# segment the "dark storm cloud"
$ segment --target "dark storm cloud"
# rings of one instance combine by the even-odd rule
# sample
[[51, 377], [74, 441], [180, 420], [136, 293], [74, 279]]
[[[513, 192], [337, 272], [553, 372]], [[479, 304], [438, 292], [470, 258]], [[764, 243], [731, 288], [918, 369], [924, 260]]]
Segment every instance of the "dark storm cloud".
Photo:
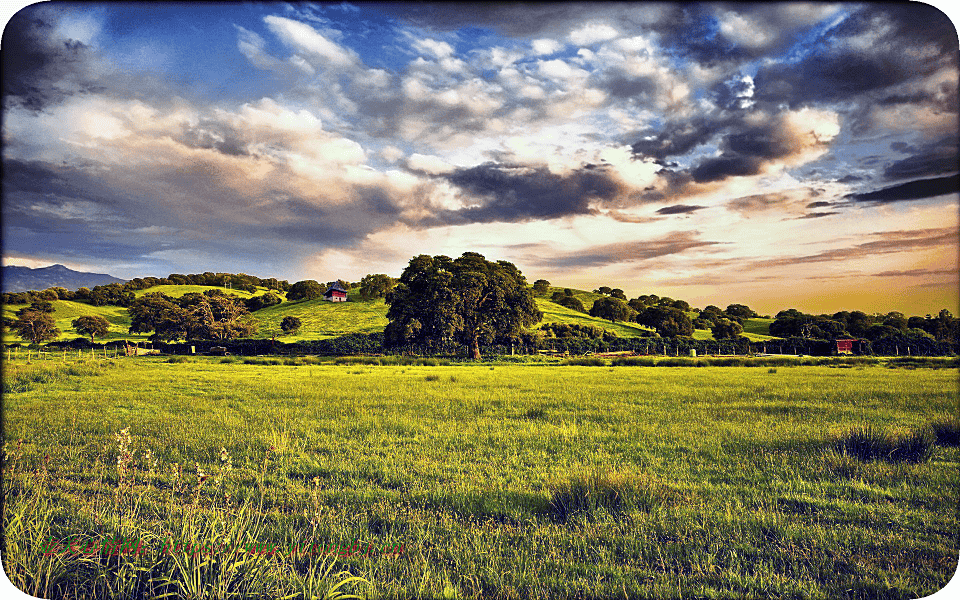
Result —
[[231, 156], [243, 156], [248, 155], [247, 144], [240, 132], [224, 123], [202, 118], [198, 124], [184, 124], [182, 132], [177, 141], [189, 147], [203, 149], [214, 149], [223, 154]]
[[727, 152], [718, 157], [705, 160], [690, 171], [695, 182], [700, 183], [713, 182], [736, 176], [746, 176], [758, 174], [762, 168], [764, 161], [759, 157]]
[[[848, 100], [865, 93], [884, 90], [918, 77], [931, 74], [945, 64], [957, 65], [957, 40], [955, 31], [949, 19], [935, 8], [917, 2], [911, 3], [868, 4], [854, 12], [824, 37], [810, 43], [816, 50], [797, 63], [777, 63], [761, 66], [755, 78], [757, 100], [801, 106], [811, 102], [831, 102]], [[914, 93], [893, 92], [885, 96], [887, 102], [917, 104], [929, 100]], [[878, 37], [867, 52], [845, 41], [860, 36], [874, 36]], [[937, 52], [929, 53], [928, 46], [937, 48]], [[955, 105], [948, 110], [957, 111]]]
[[791, 107], [802, 106], [812, 101], [830, 102], [848, 99], [863, 93], [901, 83], [917, 74], [904, 64], [892, 61], [887, 57], [851, 51], [839, 51], [834, 54], [814, 54], [799, 64], [779, 63], [761, 67], [755, 79], [756, 97], [763, 101], [788, 103]]
[[102, 89], [88, 69], [88, 62], [94, 58], [89, 48], [79, 41], [59, 39], [54, 36], [54, 11], [41, 3], [23, 9], [14, 15], [4, 29], [2, 44], [2, 86], [5, 105], [21, 105], [30, 110], [38, 111], [50, 104], [54, 104], [75, 93], [94, 91]]
[[773, 193], [759, 194], [738, 198], [730, 201], [728, 205], [731, 209], [747, 213], [762, 211], [784, 205], [790, 201], [791, 196], [787, 194], [779, 192], [771, 192]]
[[692, 213], [708, 207], [697, 205], [674, 205], [672, 206], [664, 207], [656, 211], [659, 214], [664, 215], [685, 214]]
[[862, 177], [850, 174], [844, 176], [837, 180], [840, 183], [850, 183], [860, 181], [862, 181]]
[[637, 156], [655, 159], [658, 164], [663, 164], [668, 157], [683, 156], [699, 146], [707, 143], [733, 123], [731, 118], [701, 116], [679, 122], [667, 122], [658, 133], [651, 132], [632, 144], [632, 150]]
[[452, 224], [482, 222], [516, 222], [534, 219], [549, 219], [572, 215], [594, 214], [595, 210], [590, 207], [591, 202], [599, 200], [612, 200], [622, 193], [621, 185], [608, 174], [604, 168], [584, 168], [565, 174], [555, 174], [545, 167], [531, 167], [493, 163], [485, 163], [475, 167], [459, 169], [443, 177], [483, 204], [461, 210], [438, 212], [431, 221], [437, 224]]
[[893, 180], [934, 176], [958, 171], [958, 150], [956, 137], [947, 137], [918, 149], [909, 146], [902, 148], [902, 152], [914, 152], [913, 156], [888, 164], [884, 170], [884, 177], [889, 180]]
[[810, 219], [821, 218], [838, 214], [841, 214], [837, 212], [813, 212], [801, 216], [796, 218], [801, 219]]
[[825, 207], [832, 206], [831, 202], [820, 201], [816, 201], [808, 204], [804, 207], [809, 209], [816, 208], [821, 208]]
[[426, 2], [414, 4], [388, 3], [369, 4], [395, 17], [418, 26], [448, 31], [467, 27], [491, 29], [503, 35], [512, 37], [539, 36], [563, 34], [582, 25], [587, 20], [601, 18], [632, 30], [659, 22], [671, 13], [671, 7], [665, 4], [647, 3], [642, 7], [633, 2], [624, 3], [612, 2], [579, 4], [571, 3], [456, 3], [456, 10], [448, 10], [448, 3]]
[[916, 200], [950, 194], [956, 194], [960, 189], [960, 177], [954, 175], [946, 177], [918, 180], [869, 192], [851, 194], [845, 197], [856, 202], [869, 202], [881, 204]]
[[539, 266], [547, 266], [559, 268], [596, 268], [618, 263], [640, 262], [685, 252], [689, 250], [717, 245], [719, 242], [700, 240], [698, 232], [678, 232], [657, 239], [633, 242], [599, 245], [588, 247], [578, 251], [526, 262]]

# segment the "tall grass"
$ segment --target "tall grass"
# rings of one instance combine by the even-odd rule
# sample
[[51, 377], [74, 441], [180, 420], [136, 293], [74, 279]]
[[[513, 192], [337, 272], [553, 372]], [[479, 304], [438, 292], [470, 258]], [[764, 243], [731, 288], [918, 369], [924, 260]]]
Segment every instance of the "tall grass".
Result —
[[[3, 525], [3, 560], [5, 573], [18, 589], [41, 598], [171, 598], [175, 599], [358, 598], [370, 584], [366, 579], [336, 566], [336, 557], [315, 553], [274, 551], [280, 548], [310, 548], [310, 537], [306, 529], [283, 532], [288, 539], [273, 544], [277, 533], [270, 528], [263, 495], [249, 496], [236, 503], [234, 495], [223, 494], [223, 484], [229, 473], [229, 458], [224, 458], [214, 480], [220, 488], [202, 494], [208, 475], [197, 465], [197, 479], [188, 483], [171, 482], [166, 492], [153, 486], [157, 468], [164, 469], [146, 451], [139, 461], [147, 473], [137, 475], [132, 455], [128, 453], [129, 437], [126, 431], [120, 433], [113, 493], [81, 502], [74, 514], [65, 514], [52, 490], [47, 458], [33, 471], [23, 469], [21, 443], [16, 450], [4, 452]], [[100, 493], [111, 484], [101, 479]]]
[[929, 459], [934, 441], [928, 433], [922, 429], [914, 431], [901, 435], [891, 434], [871, 425], [854, 429], [840, 437], [835, 444], [835, 448], [839, 453], [855, 457], [861, 460], [884, 460], [890, 462], [905, 462], [918, 463]]

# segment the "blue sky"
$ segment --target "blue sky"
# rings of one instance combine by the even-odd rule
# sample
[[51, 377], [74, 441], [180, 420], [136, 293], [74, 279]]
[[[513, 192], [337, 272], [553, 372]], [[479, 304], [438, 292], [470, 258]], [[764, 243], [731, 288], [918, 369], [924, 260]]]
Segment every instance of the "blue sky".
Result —
[[530, 278], [590, 289], [602, 285], [686, 299], [697, 305], [745, 302], [763, 311], [861, 309], [919, 314], [957, 305], [957, 36], [951, 21], [937, 10], [918, 3], [805, 4], [591, 3], [529, 4], [51, 3], [29, 6], [8, 21], [3, 40], [3, 263], [36, 266], [55, 263], [126, 277], [212, 271], [246, 272], [265, 277], [357, 280], [369, 272], [399, 273], [413, 255], [476, 252], [515, 263]]

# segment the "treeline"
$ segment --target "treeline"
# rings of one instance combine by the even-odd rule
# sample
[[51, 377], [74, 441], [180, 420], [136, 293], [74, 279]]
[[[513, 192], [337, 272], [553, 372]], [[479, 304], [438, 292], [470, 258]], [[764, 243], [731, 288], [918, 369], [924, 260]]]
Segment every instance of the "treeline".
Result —
[[[812, 356], [829, 356], [835, 354], [835, 344], [828, 340], [795, 337], [761, 342], [752, 342], [742, 337], [735, 340], [698, 340], [687, 337], [662, 338], [658, 337], [620, 338], [607, 335], [599, 337], [575, 337], [519, 336], [511, 340], [503, 339], [481, 346], [482, 355], [493, 356], [538, 354], [543, 351], [576, 355], [623, 352], [654, 356], [689, 357], [693, 349], [698, 356], [718, 355], [789, 354]], [[200, 340], [174, 343], [152, 342], [150, 346], [166, 354], [208, 353], [214, 347], [226, 349], [230, 354], [245, 356], [268, 355], [305, 355], [336, 356], [389, 354], [394, 355], [463, 357], [471, 355], [471, 346], [450, 340], [434, 344], [385, 345], [383, 333], [349, 334], [334, 338], [286, 343], [269, 339]], [[855, 346], [855, 354], [883, 356], [948, 356], [956, 354], [956, 348], [948, 343], [926, 338], [919, 341], [887, 337], [875, 343], [864, 340]], [[52, 342], [47, 347], [84, 348], [124, 345], [123, 341], [112, 341], [102, 345], [93, 344], [84, 337], [68, 341]]]
[[875, 345], [879, 343], [901, 345], [910, 342], [917, 344], [930, 340], [955, 344], [960, 341], [960, 321], [951, 314], [949, 310], [943, 309], [935, 317], [930, 315], [906, 317], [899, 312], [869, 315], [860, 311], [841, 311], [831, 315], [823, 314], [818, 315], [806, 314], [793, 308], [778, 312], [775, 320], [770, 326], [770, 335], [780, 337], [797, 337], [821, 339], [838, 339], [847, 338], [868, 340]]
[[151, 277], [135, 278], [122, 284], [115, 283], [88, 288], [82, 287], [74, 291], [61, 287], [54, 287], [39, 291], [9, 292], [2, 294], [2, 303], [11, 305], [30, 304], [39, 301], [69, 300], [87, 303], [96, 306], [113, 305], [125, 307], [131, 306], [135, 300], [134, 292], [162, 285], [186, 285], [228, 287], [253, 293], [259, 287], [285, 292], [292, 286], [287, 281], [274, 278], [263, 279], [258, 277], [241, 273], [237, 274], [205, 272], [201, 274], [171, 274], [164, 278]]

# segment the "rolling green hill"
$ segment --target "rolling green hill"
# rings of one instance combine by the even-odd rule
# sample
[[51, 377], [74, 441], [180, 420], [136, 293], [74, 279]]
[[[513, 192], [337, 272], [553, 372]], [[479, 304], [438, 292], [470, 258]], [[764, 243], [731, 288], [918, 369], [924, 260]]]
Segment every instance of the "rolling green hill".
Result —
[[[382, 299], [368, 301], [328, 302], [321, 299], [282, 303], [253, 312], [260, 328], [255, 338], [269, 338], [276, 334], [278, 340], [285, 342], [324, 339], [352, 333], [372, 333], [382, 331], [388, 322], [386, 317], [387, 307]], [[282, 318], [289, 315], [300, 318], [303, 325], [297, 335], [287, 335], [282, 333], [280, 326]]]
[[272, 291], [277, 296], [285, 299], [285, 293], [274, 290], [268, 290], [267, 288], [257, 288], [257, 292], [253, 293], [238, 289], [228, 289], [218, 286], [186, 285], [160, 285], [140, 290], [134, 292], [135, 297], [139, 298], [149, 293], [162, 293], [170, 297], [178, 298], [188, 293], [202, 293], [209, 290], [219, 290], [229, 295], [234, 295], [244, 299], [263, 294], [269, 291]]
[[564, 307], [542, 298], [538, 297], [536, 301], [538, 307], [544, 314], [541, 324], [554, 322], [597, 326], [616, 333], [619, 337], [641, 337], [645, 333], [653, 330], [635, 323], [620, 322], [614, 323], [601, 319]]
[[[94, 306], [79, 302], [59, 300], [51, 302], [55, 310], [53, 315], [56, 325], [62, 332], [57, 340], [69, 340], [84, 336], [74, 330], [71, 323], [75, 319], [81, 316], [90, 315], [103, 317], [111, 324], [108, 334], [102, 338], [96, 338], [98, 342], [120, 339], [139, 340], [149, 338], [148, 334], [129, 334], [128, 329], [131, 321], [127, 308], [115, 306]], [[3, 318], [16, 319], [16, 312], [27, 305], [3, 305]], [[6, 343], [21, 341], [16, 335], [10, 332], [4, 331], [3, 340]]]
[[[350, 289], [351, 301], [342, 303], [327, 302], [320, 299], [307, 301], [285, 302], [252, 313], [260, 328], [254, 338], [267, 339], [275, 336], [278, 340], [287, 342], [325, 339], [351, 333], [372, 333], [382, 331], [388, 322], [386, 317], [387, 307], [382, 299], [367, 301], [359, 300], [358, 289]], [[112, 323], [109, 334], [98, 341], [121, 339], [139, 340], [148, 338], [148, 334], [128, 334], [130, 319], [126, 308], [114, 306], [94, 306], [79, 302], [58, 300], [53, 303], [55, 310], [54, 317], [62, 333], [58, 340], [69, 340], [82, 336], [72, 328], [71, 321], [82, 315], [100, 315]], [[541, 324], [554, 322], [598, 326], [625, 338], [639, 337], [652, 329], [635, 323], [622, 322], [612, 323], [553, 303], [549, 299], [554, 291], [564, 291], [559, 287], [553, 287], [545, 294], [536, 296], [537, 307], [544, 313]], [[153, 292], [160, 292], [172, 297], [179, 297], [188, 293], [219, 289], [243, 299], [271, 291], [261, 287], [254, 293], [238, 290], [225, 290], [221, 287], [189, 285], [162, 285], [134, 292], [137, 297]], [[769, 334], [770, 319], [753, 318], [744, 321], [744, 335], [753, 341], [773, 339]], [[279, 323], [288, 315], [300, 318], [302, 322], [301, 330], [293, 335], [282, 334]], [[581, 290], [572, 290], [588, 310], [595, 300], [604, 295]], [[3, 305], [3, 316], [14, 320], [16, 311], [26, 305]], [[695, 330], [693, 338], [703, 340], [714, 339], [709, 330]], [[5, 332], [3, 338], [6, 343], [21, 341], [14, 334]], [[277, 295], [285, 299], [285, 293], [273, 291]]]

